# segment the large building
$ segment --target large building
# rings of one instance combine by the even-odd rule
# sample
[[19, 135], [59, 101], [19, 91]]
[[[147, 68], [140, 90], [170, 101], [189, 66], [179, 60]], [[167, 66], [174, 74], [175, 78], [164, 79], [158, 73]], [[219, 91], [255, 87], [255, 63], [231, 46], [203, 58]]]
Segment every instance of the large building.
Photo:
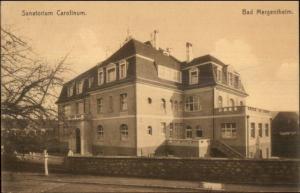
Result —
[[270, 121], [271, 115], [269, 111], [246, 106], [246, 100], [247, 94], [242, 84], [240, 74], [229, 65], [225, 64], [211, 55], [192, 58], [192, 44], [186, 43], [186, 61], [182, 62], [171, 55], [169, 51], [157, 47], [155, 33], [153, 41], [141, 42], [132, 38], [125, 42], [123, 46], [108, 58], [70, 81], [64, 84], [61, 94], [57, 102], [59, 110], [60, 124], [60, 139], [69, 143], [69, 147], [73, 152], [84, 155], [96, 155], [167, 156], [196, 157], [219, 156], [257, 158], [266, 158], [271, 156]]

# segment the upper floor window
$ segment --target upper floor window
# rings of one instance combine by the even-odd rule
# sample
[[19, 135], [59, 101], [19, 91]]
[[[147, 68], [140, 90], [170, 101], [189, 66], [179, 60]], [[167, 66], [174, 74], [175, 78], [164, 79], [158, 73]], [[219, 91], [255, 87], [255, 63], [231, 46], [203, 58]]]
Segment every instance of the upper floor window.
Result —
[[100, 114], [98, 113], [103, 113], [103, 98], [98, 98], [97, 101], [97, 113]]
[[231, 107], [235, 107], [235, 103], [233, 99], [230, 99], [229, 102], [229, 106]]
[[92, 75], [90, 78], [89, 76], [88, 83], [88, 87], [91, 88], [93, 84], [94, 80], [94, 77]]
[[192, 138], [192, 130], [191, 126], [187, 126], [186, 129], [186, 138]]
[[152, 102], [152, 100], [149, 96], [148, 98], [148, 103], [151, 104]]
[[196, 137], [203, 137], [203, 129], [199, 126], [197, 126], [196, 129]]
[[82, 80], [78, 82], [77, 81], [76, 88], [76, 94], [78, 94], [82, 93], [83, 87], [83, 81]]
[[172, 111], [174, 107], [174, 105], [173, 100], [171, 98], [170, 103]]
[[223, 100], [222, 96], [219, 96], [218, 99], [218, 108], [222, 108], [223, 106]]
[[222, 71], [218, 69], [217, 72], [217, 80], [218, 82], [222, 82]]
[[236, 76], [234, 78], [234, 86], [235, 88], [239, 88], [239, 78], [240, 77]]
[[166, 103], [165, 99], [162, 98], [161, 101], [161, 107], [165, 112], [166, 108]]
[[98, 85], [102, 85], [104, 82], [104, 73], [103, 68], [99, 68], [98, 71]]
[[84, 110], [84, 103], [82, 102], [79, 102], [75, 103], [75, 113], [78, 114], [83, 114]]
[[173, 138], [173, 131], [174, 127], [173, 129], [173, 123], [170, 123], [169, 132], [169, 138]]
[[127, 75], [127, 63], [124, 59], [119, 65], [119, 75], [120, 79], [122, 79], [126, 77]]
[[189, 84], [197, 84], [198, 82], [198, 68], [194, 68], [190, 70], [189, 73]]
[[102, 126], [103, 125], [98, 125], [97, 128], [97, 138], [99, 139], [100, 137], [100, 139], [104, 137], [104, 130]]
[[265, 124], [265, 136], [268, 137], [269, 135], [269, 124]]
[[255, 123], [251, 123], [251, 137], [254, 138], [255, 138]]
[[179, 103], [179, 107], [178, 105], [179, 109], [178, 107], [179, 111], [181, 111], [183, 110], [183, 102], [181, 100]]
[[161, 122], [161, 131], [162, 135], [166, 135], [166, 123], [165, 122]]
[[259, 132], [259, 136], [262, 137], [263, 136], [262, 125], [261, 123], [258, 124]]
[[67, 96], [69, 97], [73, 95], [74, 87], [74, 83], [73, 83], [68, 87], [67, 92]]
[[228, 74], [228, 85], [233, 86], [234, 78], [233, 74], [230, 72]]
[[200, 111], [201, 110], [200, 97], [198, 96], [189, 96], [185, 98], [185, 111], [190, 112], [196, 111]]
[[113, 112], [113, 97], [111, 96], [109, 96], [109, 103], [108, 104], [109, 108], [109, 112]]
[[128, 109], [127, 100], [127, 93], [124, 93], [120, 95], [120, 105], [121, 111], [124, 111]]
[[148, 134], [151, 135], [152, 135], [152, 127], [150, 126], [148, 126], [147, 131]]
[[240, 106], [244, 106], [244, 105], [243, 101], [240, 101]]
[[65, 105], [63, 108], [64, 117], [65, 116], [70, 116], [71, 114], [71, 106], [69, 105]]
[[106, 70], [106, 82], [111, 82], [116, 80], [116, 65], [114, 64], [112, 64], [108, 66]]
[[174, 107], [175, 111], [178, 111], [178, 103], [175, 99], [174, 103]]
[[167, 67], [166, 66], [158, 65], [158, 76], [159, 78], [175, 82], [177, 82], [181, 83], [181, 72], [178, 70]]
[[236, 138], [237, 134], [236, 134], [237, 132], [236, 127], [236, 123], [223, 123], [221, 124], [222, 138]]
[[126, 124], [122, 124], [120, 127], [120, 130], [121, 140], [127, 140], [128, 138], [128, 126]]

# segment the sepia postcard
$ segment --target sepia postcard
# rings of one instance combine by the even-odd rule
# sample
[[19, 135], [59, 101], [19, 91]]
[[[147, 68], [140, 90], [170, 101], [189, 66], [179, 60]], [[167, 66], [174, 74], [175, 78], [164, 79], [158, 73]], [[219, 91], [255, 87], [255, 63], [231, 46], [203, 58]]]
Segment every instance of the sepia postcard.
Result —
[[300, 139], [299, 116], [299, 1], [291, 1], [130, 1], [1, 1], [1, 192], [13, 193], [34, 192], [188, 192], [300, 192]]

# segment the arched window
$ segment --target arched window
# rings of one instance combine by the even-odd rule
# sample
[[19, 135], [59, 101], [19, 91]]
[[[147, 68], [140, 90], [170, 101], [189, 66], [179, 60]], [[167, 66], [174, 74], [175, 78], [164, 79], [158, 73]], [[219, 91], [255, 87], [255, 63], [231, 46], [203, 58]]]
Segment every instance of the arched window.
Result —
[[230, 107], [234, 107], [235, 105], [235, 103], [233, 99], [230, 99], [229, 104]]
[[147, 131], [149, 135], [152, 135], [152, 127], [150, 126], [148, 126]]
[[174, 103], [174, 107], [177, 112], [178, 110], [178, 103], [175, 99]]
[[218, 99], [218, 108], [222, 108], [223, 106], [223, 100], [222, 96], [219, 96]]
[[97, 132], [96, 130], [97, 134], [97, 138], [103, 138], [104, 134], [104, 130], [102, 126], [103, 125], [98, 125], [97, 128]]
[[244, 105], [243, 101], [240, 101], [240, 106], [244, 106]]
[[120, 127], [120, 130], [121, 140], [125, 140], [128, 139], [128, 126], [126, 124], [122, 124]]
[[186, 138], [192, 138], [192, 127], [191, 126], [187, 126], [186, 129]]
[[166, 110], [166, 103], [165, 99], [162, 98], [161, 101], [161, 108], [164, 110]]
[[196, 128], [196, 137], [203, 137], [203, 129], [198, 125]]
[[171, 98], [170, 101], [171, 109], [175, 108], [174, 107], [173, 104], [173, 100]]

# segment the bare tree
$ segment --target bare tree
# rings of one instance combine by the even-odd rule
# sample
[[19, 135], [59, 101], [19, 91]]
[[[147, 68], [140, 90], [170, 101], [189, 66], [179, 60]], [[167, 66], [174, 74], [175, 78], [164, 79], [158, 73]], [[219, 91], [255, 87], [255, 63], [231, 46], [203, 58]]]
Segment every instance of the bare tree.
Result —
[[58, 96], [57, 89], [63, 85], [63, 75], [67, 70], [65, 62], [68, 56], [63, 57], [57, 64], [52, 66], [40, 59], [32, 50], [32, 49], [28, 43], [18, 36], [5, 29], [1, 28], [1, 119], [6, 118], [12, 118], [17, 120], [21, 119], [37, 123], [37, 120], [43, 120], [56, 117], [57, 113], [56, 107], [53, 105]]

